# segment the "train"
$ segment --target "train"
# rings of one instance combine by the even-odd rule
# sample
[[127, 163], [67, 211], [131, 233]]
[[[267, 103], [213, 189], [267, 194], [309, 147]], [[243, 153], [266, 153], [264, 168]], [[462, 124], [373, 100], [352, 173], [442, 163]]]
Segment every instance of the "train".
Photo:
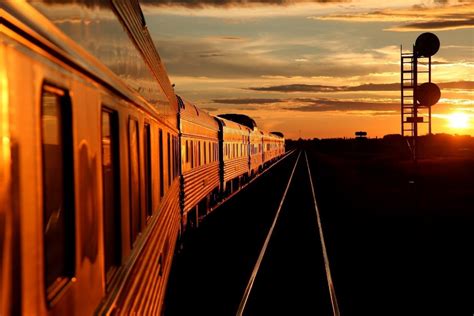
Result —
[[282, 133], [261, 131], [252, 118], [241, 114], [211, 115], [176, 94], [150, 34], [138, 0], [62, 0], [57, 2], [46, 0], [23, 1], [13, 0], [0, 2], [0, 290], [0, 315], [156, 315], [162, 313], [167, 282], [177, 245], [186, 232], [199, 226], [200, 221], [220, 202], [285, 154], [285, 139]]

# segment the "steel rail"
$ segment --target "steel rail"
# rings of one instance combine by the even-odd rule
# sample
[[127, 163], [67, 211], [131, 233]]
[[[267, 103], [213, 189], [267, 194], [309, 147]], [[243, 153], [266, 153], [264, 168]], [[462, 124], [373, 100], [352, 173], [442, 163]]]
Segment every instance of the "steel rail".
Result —
[[330, 268], [329, 259], [327, 253], [325, 241], [322, 226], [319, 209], [317, 203], [311, 172], [307, 155], [305, 150], [304, 154], [305, 154], [306, 163], [311, 186], [313, 199], [314, 203], [315, 212], [316, 212], [317, 223], [323, 254], [325, 268], [331, 302], [333, 313], [334, 316], [340, 316], [340, 312], [337, 300], [335, 289], [332, 278]]
[[301, 154], [300, 150], [296, 162], [294, 166], [287, 185], [284, 192], [274, 219], [261, 250], [258, 258], [253, 270], [246, 288], [243, 295], [237, 311], [235, 315], [242, 316], [244, 311], [259, 269], [267, 248], [278, 219], [281, 210], [291, 183], [294, 174]]
[[209, 214], [210, 213], [217, 209], [222, 205], [244, 189], [252, 183], [258, 179], [264, 174], [272, 168], [281, 162], [295, 152], [296, 151], [295, 149], [288, 152], [282, 157], [272, 164], [265, 169], [248, 182], [242, 185], [240, 189], [232, 193], [228, 196], [221, 200], [213, 207], [212, 206], [209, 210]]

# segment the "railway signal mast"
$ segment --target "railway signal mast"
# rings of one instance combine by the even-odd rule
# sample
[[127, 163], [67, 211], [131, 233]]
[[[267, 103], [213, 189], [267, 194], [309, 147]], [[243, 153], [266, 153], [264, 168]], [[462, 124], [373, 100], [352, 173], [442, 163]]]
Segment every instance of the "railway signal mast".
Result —
[[[403, 53], [402, 46], [400, 47], [401, 61], [401, 132], [402, 136], [411, 136], [411, 144], [409, 143], [415, 162], [417, 158], [416, 151], [416, 140], [419, 132], [418, 123], [424, 123], [428, 124], [428, 134], [432, 134], [431, 121], [431, 106], [435, 105], [440, 98], [441, 94], [439, 87], [435, 84], [431, 82], [431, 57], [437, 53], [441, 43], [435, 34], [427, 32], [419, 35], [413, 47], [413, 52], [409, 53]], [[425, 83], [418, 85], [419, 79], [419, 74], [424, 74], [427, 78]], [[422, 113], [428, 111], [427, 115]], [[421, 61], [418, 59], [426, 59]], [[427, 121], [423, 120], [427, 117]]]

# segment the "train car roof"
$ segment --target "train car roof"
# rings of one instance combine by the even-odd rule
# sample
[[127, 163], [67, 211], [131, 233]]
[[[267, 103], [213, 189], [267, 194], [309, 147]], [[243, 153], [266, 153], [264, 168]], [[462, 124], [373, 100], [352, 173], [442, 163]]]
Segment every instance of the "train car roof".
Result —
[[181, 119], [201, 125], [212, 129], [218, 131], [219, 129], [219, 125], [212, 115], [210, 115], [206, 112], [197, 107], [196, 105], [188, 101], [177, 95], [178, 102], [179, 106], [179, 110]]
[[240, 130], [248, 132], [252, 130], [246, 126], [230, 120], [224, 118], [219, 116], [218, 115], [215, 119], [220, 122], [225, 127], [233, 129]]
[[250, 117], [246, 115], [240, 114], [220, 114], [218, 116], [245, 126], [249, 128], [249, 129], [253, 129], [257, 127], [257, 125], [255, 121]]
[[284, 134], [280, 132], [276, 131], [273, 131], [269, 133], [279, 137], [284, 138]]

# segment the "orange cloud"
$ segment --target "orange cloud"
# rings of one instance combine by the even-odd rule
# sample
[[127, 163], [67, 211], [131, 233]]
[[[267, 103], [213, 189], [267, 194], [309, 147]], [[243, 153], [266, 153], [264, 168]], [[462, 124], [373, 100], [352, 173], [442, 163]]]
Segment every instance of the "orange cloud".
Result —
[[336, 14], [325, 16], [310, 17], [311, 19], [320, 20], [346, 21], [359, 22], [400, 22], [404, 23], [386, 30], [392, 31], [413, 31], [436, 30], [446, 30], [468, 28], [474, 28], [474, 2], [460, 5], [448, 5], [431, 7], [421, 6], [414, 6], [408, 9], [389, 9], [367, 12], [340, 14]]
[[144, 0], [140, 1], [145, 5], [160, 6], [177, 6], [191, 8], [216, 7], [222, 7], [239, 6], [243, 7], [251, 5], [290, 5], [298, 3], [306, 3], [310, 2], [317, 3], [334, 3], [349, 2], [352, 0]]

